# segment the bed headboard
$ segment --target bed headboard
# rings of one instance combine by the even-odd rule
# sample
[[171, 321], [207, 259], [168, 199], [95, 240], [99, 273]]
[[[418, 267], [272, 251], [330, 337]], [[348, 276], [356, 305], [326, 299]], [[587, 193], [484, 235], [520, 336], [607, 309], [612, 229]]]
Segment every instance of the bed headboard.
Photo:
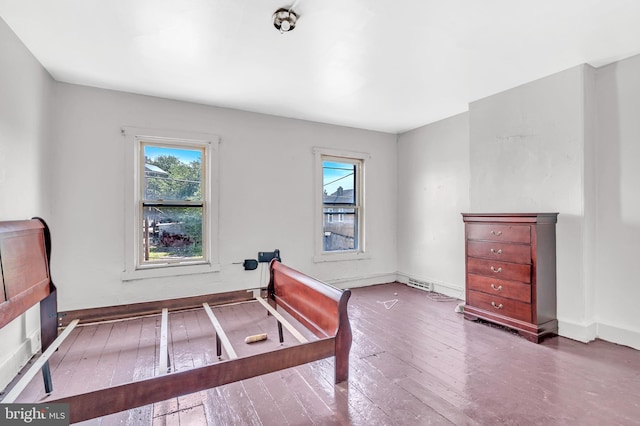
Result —
[[49, 266], [50, 250], [50, 236], [48, 228], [43, 220], [36, 218], [31, 220], [11, 221], [0, 221], [0, 329], [41, 301], [41, 315], [42, 341], [43, 351], [54, 340], [57, 333], [57, 307], [55, 286], [51, 283]]

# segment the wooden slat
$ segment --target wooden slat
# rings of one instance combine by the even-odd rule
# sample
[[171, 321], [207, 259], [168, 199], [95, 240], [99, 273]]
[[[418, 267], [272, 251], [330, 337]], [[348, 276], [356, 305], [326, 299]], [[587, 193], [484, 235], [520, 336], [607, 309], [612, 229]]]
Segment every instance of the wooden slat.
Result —
[[159, 354], [159, 375], [162, 375], [168, 373], [169, 364], [168, 341], [168, 309], [163, 307], [162, 311], [160, 343]]
[[176, 372], [153, 378], [64, 398], [46, 401], [50, 403], [70, 403], [70, 421], [73, 423], [110, 414], [174, 397], [178, 395], [183, 395], [292, 367], [332, 356], [334, 352], [335, 344], [334, 339], [328, 338], [306, 344], [283, 348], [264, 354], [260, 354], [221, 362], [216, 364], [181, 372]]
[[229, 340], [218, 320], [215, 316], [208, 304], [204, 303], [203, 302], [203, 306], [211, 322], [214, 327], [219, 338], [228, 356], [232, 359], [236, 359], [238, 357]]
[[[65, 390], [67, 386], [68, 377], [57, 375], [56, 372], [62, 363], [64, 363], [69, 359], [74, 357], [70, 350], [73, 348], [79, 348], [78, 339], [86, 327], [77, 327], [72, 332], [57, 349], [48, 361], [53, 378], [54, 376], [54, 393]], [[18, 403], [38, 401], [46, 397], [47, 393], [41, 380], [36, 379], [31, 381], [20, 395], [14, 402]]]
[[13, 403], [15, 400], [48, 360], [51, 356], [69, 335], [79, 322], [79, 320], [75, 318], [41, 356], [36, 361], [7, 395], [2, 399], [2, 403]]
[[306, 343], [309, 341], [294, 327], [276, 310], [271, 306], [263, 299], [258, 295], [255, 299], [270, 312], [277, 320], [281, 322], [290, 333], [301, 343]]

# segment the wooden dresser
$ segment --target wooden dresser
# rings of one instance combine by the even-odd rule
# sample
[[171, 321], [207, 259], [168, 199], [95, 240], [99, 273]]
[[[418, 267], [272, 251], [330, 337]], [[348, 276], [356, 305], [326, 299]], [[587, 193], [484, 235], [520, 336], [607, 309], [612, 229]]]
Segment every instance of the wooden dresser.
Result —
[[511, 328], [527, 339], [537, 343], [549, 335], [557, 334], [556, 303], [556, 238], [555, 227], [558, 213], [490, 214], [462, 213], [465, 226], [466, 303], [464, 309], [464, 318], [472, 320], [482, 319]]

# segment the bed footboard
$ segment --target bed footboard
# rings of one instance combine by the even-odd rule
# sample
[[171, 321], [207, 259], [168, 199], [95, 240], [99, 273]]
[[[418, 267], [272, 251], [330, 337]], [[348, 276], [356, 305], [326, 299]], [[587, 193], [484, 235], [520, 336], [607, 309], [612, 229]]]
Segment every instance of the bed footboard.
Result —
[[319, 338], [335, 338], [335, 384], [348, 380], [349, 370], [349, 356], [352, 340], [352, 334], [347, 311], [347, 306], [351, 293], [349, 289], [341, 290], [324, 283], [284, 265], [275, 258], [270, 264], [270, 281], [268, 287], [268, 297], [275, 305], [280, 307], [303, 324]]

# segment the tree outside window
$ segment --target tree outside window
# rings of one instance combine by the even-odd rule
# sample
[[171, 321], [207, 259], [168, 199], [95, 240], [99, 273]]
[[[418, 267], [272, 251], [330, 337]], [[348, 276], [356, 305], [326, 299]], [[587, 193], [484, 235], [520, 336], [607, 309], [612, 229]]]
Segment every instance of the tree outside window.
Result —
[[143, 165], [140, 169], [141, 175], [141, 188], [140, 207], [141, 211], [140, 246], [140, 264], [166, 264], [205, 260], [206, 254], [203, 242], [205, 209], [205, 201], [203, 196], [204, 180], [203, 160], [206, 154], [203, 147], [187, 147], [161, 144], [141, 141], [140, 148]]

